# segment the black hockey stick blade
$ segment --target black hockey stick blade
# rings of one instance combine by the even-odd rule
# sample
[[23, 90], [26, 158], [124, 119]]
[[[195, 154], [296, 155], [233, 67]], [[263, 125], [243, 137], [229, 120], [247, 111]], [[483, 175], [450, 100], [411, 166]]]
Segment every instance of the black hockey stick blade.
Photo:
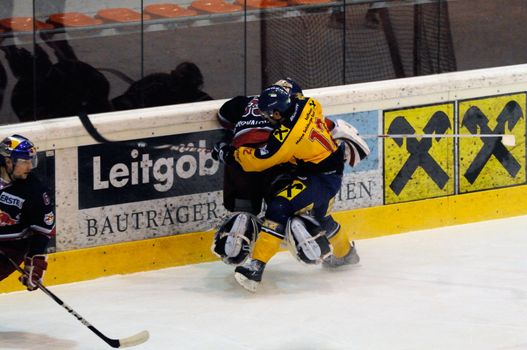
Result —
[[110, 140], [106, 138], [98, 131], [89, 118], [88, 114], [83, 110], [78, 115], [81, 122], [85, 129], [92, 138], [96, 141], [100, 143], [120, 143], [132, 147], [136, 147], [143, 148], [147, 147], [147, 144], [143, 142], [136, 142], [118, 141]]
[[106, 138], [98, 131], [89, 118], [88, 114], [84, 111], [81, 111], [78, 115], [81, 122], [85, 129], [92, 138], [96, 141], [100, 143], [119, 143], [130, 147], [147, 148], [159, 150], [168, 149], [172, 151], [185, 152], [193, 152], [210, 153], [212, 149], [204, 147], [194, 146], [182, 144], [179, 145], [167, 144], [152, 146], [144, 142], [138, 142], [116, 141], [110, 140]]
[[92, 138], [96, 141], [100, 143], [117, 143], [123, 144], [130, 147], [147, 148], [154, 149], [168, 149], [172, 151], [187, 152], [198, 152], [209, 153], [213, 150], [205, 147], [192, 146], [181, 144], [182, 145], [164, 144], [155, 146], [151, 146], [144, 142], [136, 142], [116, 141], [110, 140], [106, 138], [98, 131], [89, 118], [88, 114], [84, 111], [81, 111], [78, 115], [81, 122], [85, 129]]
[[81, 122], [85, 129], [91, 137], [100, 143], [109, 143], [113, 142], [101, 135], [92, 123], [88, 116], [88, 115], [85, 111], [81, 111], [78, 115], [79, 118]]
[[[65, 309], [84, 325], [109, 345], [114, 348], [120, 348], [129, 347], [141, 344], [145, 342], [149, 339], [149, 335], [148, 331], [143, 331], [127, 338], [117, 339], [113, 339], [106, 336], [102, 333], [68, 305], [38, 281], [34, 281], [35, 285], [43, 292], [54, 300], [54, 301]], [[22, 275], [29, 279], [28, 274], [0, 249], [0, 256], [2, 256]]]

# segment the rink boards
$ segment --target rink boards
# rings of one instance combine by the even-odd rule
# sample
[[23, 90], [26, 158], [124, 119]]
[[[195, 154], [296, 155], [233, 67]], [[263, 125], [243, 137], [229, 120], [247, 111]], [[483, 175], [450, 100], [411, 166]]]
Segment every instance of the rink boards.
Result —
[[[355, 168], [346, 167], [342, 188], [335, 201], [336, 217], [353, 240], [440, 226], [525, 214], [526, 182], [525, 161], [527, 65], [507, 67], [310, 90], [304, 94], [319, 100], [327, 117], [349, 121], [364, 135], [392, 134], [436, 134], [437, 138], [366, 138], [372, 153]], [[205, 152], [182, 151], [118, 144], [96, 144], [86, 132], [77, 117], [1, 127], [3, 134], [19, 133], [34, 139], [45, 161], [37, 170], [53, 181], [57, 216], [57, 236], [50, 259], [50, 267], [45, 282], [51, 285], [110, 275], [213, 260], [210, 250], [213, 229], [226, 213], [222, 207], [222, 167]], [[91, 119], [96, 128], [109, 139], [142, 141], [150, 145], [173, 144], [209, 148], [222, 136], [214, 115], [224, 100], [200, 103], [94, 115]], [[491, 138], [480, 138], [477, 134], [514, 134], [517, 143], [509, 148]], [[0, 284], [0, 292], [20, 289], [14, 277]], [[475, 137], [440, 137], [454, 134], [471, 135]]]

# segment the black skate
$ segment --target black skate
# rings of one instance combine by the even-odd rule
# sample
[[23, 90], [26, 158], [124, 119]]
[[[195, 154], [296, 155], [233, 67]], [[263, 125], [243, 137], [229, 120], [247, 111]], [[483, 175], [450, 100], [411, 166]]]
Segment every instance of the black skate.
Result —
[[255, 292], [262, 279], [263, 272], [266, 264], [258, 260], [249, 258], [243, 265], [236, 267], [234, 276], [236, 280], [240, 285], [246, 289], [251, 292]]

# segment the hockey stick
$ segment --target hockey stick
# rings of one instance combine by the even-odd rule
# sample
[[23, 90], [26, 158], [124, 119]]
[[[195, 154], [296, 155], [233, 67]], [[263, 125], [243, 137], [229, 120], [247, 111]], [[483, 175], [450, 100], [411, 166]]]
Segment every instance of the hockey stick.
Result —
[[[54, 300], [54, 301], [65, 309], [100, 338], [113, 348], [120, 348], [129, 347], [141, 344], [145, 342], [149, 339], [149, 335], [148, 331], [143, 331], [129, 337], [120, 339], [113, 339], [106, 336], [102, 333], [79, 314], [54, 294], [41, 283], [38, 281], [34, 281], [35, 285], [43, 292]], [[29, 279], [29, 275], [8, 256], [4, 252], [0, 250], [0, 255], [4, 257], [19, 273]]]
[[515, 136], [511, 134], [390, 134], [364, 135], [358, 134], [363, 138], [501, 138], [501, 142], [506, 146], [515, 146], [516, 143]]
[[187, 152], [198, 152], [209, 153], [213, 150], [205, 147], [191, 146], [183, 144], [177, 145], [170, 144], [166, 144], [154, 146], [149, 145], [145, 142], [138, 142], [120, 141], [110, 140], [106, 138], [98, 131], [89, 118], [88, 114], [84, 111], [81, 111], [78, 116], [81, 122], [85, 129], [92, 138], [96, 141], [100, 143], [118, 143], [123, 144], [129, 147], [145, 148], [156, 149], [168, 149], [172, 151]]
[[100, 143], [122, 143], [128, 146], [132, 147], [145, 148], [147, 143], [139, 142], [117, 141], [106, 139], [95, 127], [89, 118], [87, 113], [85, 111], [81, 111], [78, 115], [81, 122], [85, 129], [92, 138], [96, 141]]
[[191, 146], [183, 144], [178, 145], [168, 144], [164, 144], [162, 145], [154, 146], [150, 146], [150, 148], [157, 149], [168, 149], [172, 151], [187, 152], [195, 152], [208, 153], [212, 152], [212, 149], [204, 147], [195, 146]]

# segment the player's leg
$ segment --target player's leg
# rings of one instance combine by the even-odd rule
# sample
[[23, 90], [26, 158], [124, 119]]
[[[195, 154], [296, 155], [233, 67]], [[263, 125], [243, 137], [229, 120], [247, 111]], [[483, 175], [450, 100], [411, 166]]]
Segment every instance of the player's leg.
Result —
[[338, 175], [319, 175], [313, 178], [313, 184], [317, 191], [313, 192], [317, 199], [314, 202], [313, 213], [314, 217], [320, 222], [322, 228], [326, 231], [326, 235], [333, 248], [333, 254], [324, 259], [323, 266], [328, 267], [336, 267], [351, 264], [357, 264], [360, 260], [354, 242], [350, 242], [347, 234], [330, 214], [331, 213], [335, 197], [340, 189], [341, 183], [341, 177]]
[[261, 228], [257, 238], [250, 258], [246, 260], [244, 264], [235, 268], [235, 278], [239, 284], [250, 291], [255, 292], [262, 279], [262, 276], [266, 265], [269, 261], [278, 251], [282, 242], [285, 237], [285, 223], [282, 223], [284, 219], [282, 216], [290, 211], [286, 202], [280, 199], [277, 201], [271, 201], [268, 205], [266, 213], [266, 217]]
[[326, 215], [321, 221], [323, 222], [322, 226], [326, 229], [326, 235], [333, 248], [333, 253], [324, 259], [323, 266], [329, 268], [339, 267], [344, 265], [357, 264], [360, 260], [354, 241], [350, 242], [347, 233], [342, 228], [340, 224], [335, 221], [331, 215]]
[[231, 212], [247, 212], [257, 216], [260, 213], [263, 196], [255, 190], [261, 186], [259, 175], [258, 173], [247, 173], [238, 167], [231, 165], [225, 165], [224, 172], [223, 197], [224, 207]]
[[285, 237], [285, 230], [288, 219], [294, 214], [294, 209], [293, 200], [308, 187], [298, 179], [289, 179], [281, 184], [279, 188], [267, 201], [267, 207], [264, 221], [255, 243], [251, 257], [242, 266], [238, 266], [235, 270], [235, 278], [245, 289], [255, 292], [262, 279], [263, 272], [267, 263], [278, 251], [282, 242]]
[[[12, 260], [19, 265], [23, 262], [26, 251], [26, 245], [19, 241], [11, 241], [9, 242], [4, 242], [0, 243], [0, 250], [7, 256]], [[15, 269], [7, 259], [0, 255], [0, 281], [6, 278], [13, 273]]]

